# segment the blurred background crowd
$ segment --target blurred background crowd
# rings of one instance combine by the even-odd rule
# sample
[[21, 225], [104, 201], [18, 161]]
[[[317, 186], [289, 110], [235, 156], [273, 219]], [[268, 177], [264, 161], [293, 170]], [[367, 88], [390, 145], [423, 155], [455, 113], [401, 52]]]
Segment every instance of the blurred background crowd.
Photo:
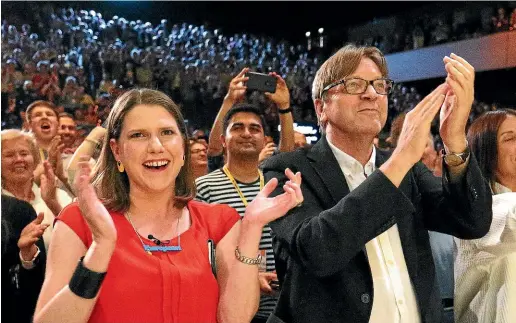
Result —
[[[67, 112], [74, 116], [83, 136], [109, 113], [109, 105], [121, 91], [135, 86], [155, 88], [169, 94], [181, 107], [192, 133], [197, 129], [208, 132], [221, 104], [231, 78], [246, 66], [257, 72], [275, 71], [285, 79], [290, 90], [294, 121], [316, 123], [310, 90], [314, 74], [328, 50], [323, 45], [324, 40], [298, 44], [263, 36], [256, 36], [244, 33], [230, 35], [206, 26], [171, 22], [164, 19], [157, 25], [141, 20], [129, 20], [117, 15], [105, 16], [101, 12], [61, 6], [57, 2], [34, 5], [29, 20], [24, 16], [8, 12], [2, 18], [2, 128], [23, 128], [24, 111], [31, 102], [41, 99], [55, 103], [60, 112]], [[515, 29], [516, 24], [516, 9], [507, 4], [485, 4], [477, 16], [472, 17], [460, 11], [434, 16], [430, 13], [408, 17], [390, 37], [378, 36], [353, 40], [353, 32], [348, 33], [348, 40], [358, 43], [377, 46], [386, 53], [408, 50]], [[391, 122], [399, 113], [410, 110], [418, 103], [424, 93], [419, 93], [416, 87], [398, 84], [389, 99], [390, 114], [385, 134], [389, 132]], [[274, 105], [257, 92], [248, 94], [247, 101], [258, 104], [266, 117], [270, 133], [277, 129], [277, 111]], [[471, 119], [485, 111], [499, 108], [501, 104], [493, 103], [475, 102]]]

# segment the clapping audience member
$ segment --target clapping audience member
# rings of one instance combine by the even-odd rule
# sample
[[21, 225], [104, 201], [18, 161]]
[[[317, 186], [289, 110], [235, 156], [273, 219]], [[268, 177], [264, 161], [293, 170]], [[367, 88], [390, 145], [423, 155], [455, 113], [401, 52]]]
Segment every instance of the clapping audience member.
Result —
[[56, 222], [54, 236], [48, 256], [48, 270], [35, 313], [35, 322], [73, 321], [106, 322], [122, 322], [144, 320], [150, 322], [249, 322], [257, 309], [259, 293], [258, 272], [258, 245], [263, 225], [283, 215], [303, 199], [300, 189], [301, 177], [292, 176], [291, 182], [284, 186], [285, 193], [272, 199], [266, 197], [277, 185], [276, 179], [267, 183], [254, 202], [250, 204], [242, 221], [235, 210], [223, 205], [212, 205], [191, 201], [195, 194], [192, 178], [186, 126], [177, 106], [163, 93], [147, 89], [134, 89], [125, 93], [117, 99], [107, 121], [107, 138], [93, 176], [86, 157], [80, 162], [76, 185], [78, 201], [63, 210]]
[[[467, 239], [480, 238], [488, 232], [491, 221], [491, 196], [474, 156], [468, 154], [465, 129], [473, 100], [474, 68], [462, 58], [454, 54], [443, 59], [448, 78], [439, 86], [407, 113], [396, 148], [390, 155], [374, 148], [373, 141], [387, 121], [388, 102], [387, 97], [392, 88], [383, 54], [376, 47], [358, 47], [349, 45], [342, 48], [322, 64], [316, 75], [312, 89], [314, 104], [324, 135], [311, 149], [302, 149], [269, 158], [262, 167], [266, 178], [278, 178], [281, 184], [290, 180], [282, 174], [287, 167], [303, 174], [304, 204], [291, 210], [287, 216], [270, 223], [272, 229], [277, 272], [282, 289], [273, 316], [276, 321], [301, 322], [442, 322], [442, 306], [435, 279], [434, 264], [429, 246], [428, 229]], [[440, 133], [446, 149], [444, 179], [437, 178], [420, 162], [432, 121], [441, 108]]]
[[[40, 187], [34, 182], [34, 174], [36, 167], [40, 161], [40, 157], [33, 138], [29, 134], [13, 129], [1, 131], [2, 153], [1, 167], [2, 173], [2, 194], [6, 194], [28, 202], [33, 206], [37, 213], [44, 213], [44, 219], [42, 223], [52, 225], [55, 217], [61, 210], [65, 206], [69, 204], [72, 200], [68, 194], [57, 187], [57, 180], [51, 165], [48, 161], [43, 161], [43, 170], [40, 176]], [[45, 244], [45, 248], [48, 249], [52, 234], [52, 230], [46, 230], [43, 236]]]
[[492, 208], [493, 212], [493, 219], [488, 234], [476, 240], [465, 240], [456, 238], [457, 254], [455, 261], [455, 319], [457, 323], [490, 323], [494, 322], [507, 323], [516, 321], [516, 309], [513, 304], [516, 297], [516, 231], [516, 111], [502, 110], [486, 112], [472, 123], [468, 131], [468, 140], [472, 153], [478, 160], [483, 177], [489, 182], [493, 196]]

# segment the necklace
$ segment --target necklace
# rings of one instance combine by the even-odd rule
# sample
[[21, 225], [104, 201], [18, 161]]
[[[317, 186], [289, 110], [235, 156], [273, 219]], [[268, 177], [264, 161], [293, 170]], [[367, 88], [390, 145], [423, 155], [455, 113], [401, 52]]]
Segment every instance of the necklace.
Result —
[[163, 252], [174, 251], [180, 251], [182, 250], [180, 242], [180, 234], [178, 230], [179, 222], [182, 217], [183, 213], [178, 218], [176, 228], [176, 233], [178, 240], [178, 245], [176, 246], [160, 246], [162, 245], [153, 246], [146, 244], [145, 244], [133, 223], [131, 219], [130, 212], [127, 211], [125, 214], [128, 220], [140, 241], [145, 252], [152, 256], [152, 251], [159, 251]]

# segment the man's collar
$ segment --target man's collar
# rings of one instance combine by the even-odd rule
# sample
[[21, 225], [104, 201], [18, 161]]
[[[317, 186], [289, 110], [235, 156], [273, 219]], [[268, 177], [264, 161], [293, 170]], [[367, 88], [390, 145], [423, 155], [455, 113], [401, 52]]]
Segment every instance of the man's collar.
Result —
[[364, 167], [363, 168], [360, 162], [350, 155], [344, 152], [338, 148], [329, 141], [328, 140], [328, 144], [341, 168], [342, 169], [349, 174], [350, 172], [363, 171], [368, 175], [369, 175], [373, 172], [375, 168], [376, 154], [376, 150], [373, 144], [372, 154]]
[[493, 194], [500, 194], [510, 192], [512, 192], [513, 191], [509, 188], [497, 182], [495, 182], [491, 185], [492, 187]]

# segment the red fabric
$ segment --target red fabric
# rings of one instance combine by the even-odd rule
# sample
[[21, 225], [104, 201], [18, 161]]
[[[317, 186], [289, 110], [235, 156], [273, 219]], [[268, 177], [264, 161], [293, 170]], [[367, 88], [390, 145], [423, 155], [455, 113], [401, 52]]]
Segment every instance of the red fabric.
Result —
[[[89, 322], [191, 322], [200, 323], [216, 322], [216, 316], [219, 292], [217, 282], [211, 270], [208, 258], [207, 240], [211, 237], [217, 244], [241, 217], [235, 210], [225, 205], [211, 205], [191, 200], [188, 204], [191, 220], [191, 227], [180, 236], [182, 251], [176, 252], [154, 252], [152, 256], [146, 253], [131, 225], [121, 213], [111, 212], [118, 235], [115, 251], [111, 259], [107, 273]], [[63, 210], [57, 219], [67, 224], [79, 237], [88, 248], [92, 242], [91, 232], [81, 214], [77, 203], [72, 203]], [[152, 241], [142, 238], [147, 245], [155, 245]], [[177, 245], [177, 237], [171, 241], [171, 245]]]

